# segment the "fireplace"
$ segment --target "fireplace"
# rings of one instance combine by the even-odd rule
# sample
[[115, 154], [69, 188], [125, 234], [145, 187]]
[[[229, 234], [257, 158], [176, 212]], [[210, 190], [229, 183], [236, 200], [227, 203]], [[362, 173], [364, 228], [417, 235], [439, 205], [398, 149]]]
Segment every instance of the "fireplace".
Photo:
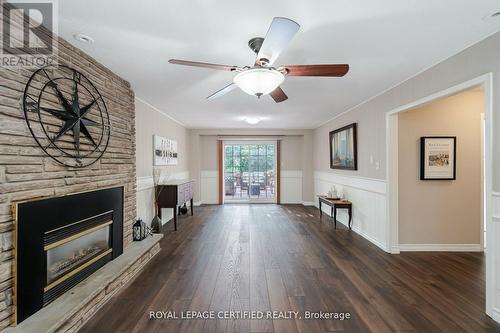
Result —
[[20, 322], [28, 317], [86, 278], [98, 269], [121, 254], [123, 245], [123, 187], [119, 187], [40, 200], [18, 203], [14, 204], [15, 220], [15, 280], [14, 301], [16, 322]]
[[48, 303], [82, 279], [89, 267], [94, 265], [112, 253], [113, 252], [110, 235], [112, 231], [112, 211], [95, 216], [82, 220], [57, 229], [44, 232], [44, 251], [46, 272], [44, 290], [44, 305]]

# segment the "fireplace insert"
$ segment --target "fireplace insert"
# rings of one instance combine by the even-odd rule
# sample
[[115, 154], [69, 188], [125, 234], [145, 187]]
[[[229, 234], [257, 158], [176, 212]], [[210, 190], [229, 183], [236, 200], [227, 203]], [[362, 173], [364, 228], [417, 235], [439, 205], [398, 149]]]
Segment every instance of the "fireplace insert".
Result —
[[15, 281], [14, 300], [16, 322], [20, 322], [51, 302], [90, 275], [98, 269], [121, 254], [123, 250], [123, 187], [119, 187], [40, 200], [18, 203], [14, 204], [15, 226]]

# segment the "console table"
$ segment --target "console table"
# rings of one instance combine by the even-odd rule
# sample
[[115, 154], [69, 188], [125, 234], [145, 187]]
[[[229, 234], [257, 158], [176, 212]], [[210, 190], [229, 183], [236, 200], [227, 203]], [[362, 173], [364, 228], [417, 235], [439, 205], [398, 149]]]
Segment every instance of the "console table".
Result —
[[180, 213], [180, 207], [190, 200], [191, 217], [193, 214], [193, 187], [194, 181], [190, 180], [176, 180], [164, 184], [158, 185], [161, 187], [160, 194], [158, 200], [158, 215], [161, 220], [161, 208], [173, 208], [174, 228], [177, 231], [177, 213], [181, 214]]
[[348, 226], [351, 231], [352, 213], [352, 204], [350, 201], [342, 199], [336, 199], [338, 200], [327, 198], [326, 196], [320, 195], [319, 197], [318, 195], [319, 201], [320, 219], [322, 216], [322, 205], [323, 203], [331, 207], [331, 216], [332, 216], [334, 220], [335, 230], [337, 221], [336, 216], [337, 209], [347, 209], [349, 218], [348, 225]]

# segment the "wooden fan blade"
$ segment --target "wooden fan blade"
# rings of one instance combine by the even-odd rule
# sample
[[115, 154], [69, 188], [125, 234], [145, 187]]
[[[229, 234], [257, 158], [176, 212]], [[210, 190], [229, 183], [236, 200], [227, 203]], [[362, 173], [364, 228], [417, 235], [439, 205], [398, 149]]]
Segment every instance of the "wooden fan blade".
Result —
[[224, 95], [229, 92], [237, 88], [237, 85], [233, 83], [230, 84], [212, 94], [205, 99], [209, 100], [214, 99]]
[[282, 87], [277, 87], [275, 90], [270, 93], [270, 95], [274, 100], [277, 104], [278, 103], [282, 102], [288, 99], [287, 95], [284, 92], [281, 88]]
[[257, 55], [256, 64], [260, 64], [260, 59], [267, 59], [267, 65], [271, 66], [275, 61], [283, 50], [287, 47], [291, 40], [300, 28], [300, 25], [294, 21], [290, 19], [282, 17], [275, 17], [272, 22], [266, 35], [263, 43]]
[[322, 64], [320, 65], [297, 65], [283, 66], [280, 68], [285, 68], [288, 76], [314, 76], [337, 77], [341, 77], [345, 75], [349, 70], [349, 64]]
[[232, 71], [239, 69], [239, 67], [237, 66], [224, 65], [218, 64], [199, 62], [191, 61], [176, 59], [170, 59], [168, 62], [172, 64], [188, 66], [207, 68], [219, 70]]

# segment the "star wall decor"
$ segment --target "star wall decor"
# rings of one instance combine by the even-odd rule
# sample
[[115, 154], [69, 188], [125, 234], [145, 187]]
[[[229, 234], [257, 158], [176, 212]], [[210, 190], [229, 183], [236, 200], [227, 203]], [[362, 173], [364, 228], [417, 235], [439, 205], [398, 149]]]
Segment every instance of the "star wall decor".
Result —
[[44, 152], [57, 162], [70, 167], [84, 167], [95, 163], [103, 154], [108, 146], [110, 135], [110, 122], [105, 102], [96, 87], [82, 74], [76, 70], [63, 65], [55, 66], [50, 65], [36, 71], [29, 80], [26, 86], [23, 98], [23, 106], [26, 120], [33, 137]]

